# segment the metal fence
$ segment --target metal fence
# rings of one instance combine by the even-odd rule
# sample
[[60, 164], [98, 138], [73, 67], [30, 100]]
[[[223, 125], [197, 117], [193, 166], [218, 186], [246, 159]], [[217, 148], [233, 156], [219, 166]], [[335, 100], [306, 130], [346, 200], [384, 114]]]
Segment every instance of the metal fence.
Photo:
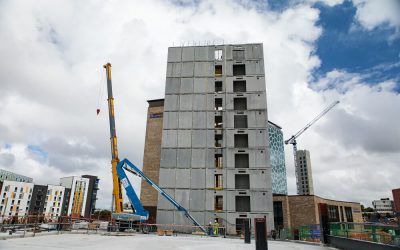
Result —
[[371, 224], [373, 223], [330, 223], [330, 235], [343, 237], [351, 239], [355, 239], [374, 242], [383, 244], [396, 246], [400, 246], [400, 225]]
[[320, 229], [320, 225], [314, 224], [316, 225], [305, 225], [297, 227], [290, 228], [286, 228], [282, 229], [277, 232], [278, 233], [277, 238], [281, 239], [282, 240], [297, 240], [313, 242], [320, 242], [320, 237], [321, 233]]
[[202, 232], [197, 226], [168, 224], [157, 224], [141, 223], [137, 221], [119, 221], [109, 218], [100, 218], [100, 216], [93, 216], [90, 218], [79, 218], [66, 216], [54, 217], [48, 217], [41, 215], [0, 217], [0, 238], [34, 236], [39, 233], [51, 233], [55, 234], [68, 232], [75, 233], [85, 233], [89, 234], [93, 233], [110, 234], [123, 234], [135, 233], [156, 234], [160, 236], [187, 235], [226, 237], [226, 227], [214, 225], [205, 226], [206, 233]]

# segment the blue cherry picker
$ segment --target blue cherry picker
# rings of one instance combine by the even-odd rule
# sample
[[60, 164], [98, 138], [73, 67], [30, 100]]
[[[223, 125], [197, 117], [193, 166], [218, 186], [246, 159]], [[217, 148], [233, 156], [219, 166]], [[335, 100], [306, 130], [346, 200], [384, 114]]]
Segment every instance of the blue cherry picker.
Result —
[[[126, 171], [131, 173], [143, 179], [155, 189], [179, 211], [183, 213], [192, 223], [205, 233], [207, 233], [203, 226], [198, 223], [195, 218], [190, 215], [186, 208], [182, 206], [139, 169], [127, 159], [120, 161], [118, 157], [117, 140], [115, 124], [114, 107], [114, 100], [112, 91], [111, 68], [111, 64], [108, 63], [103, 66], [106, 70], [107, 84], [109, 117], [111, 149], [112, 158], [111, 163], [112, 167], [113, 189], [113, 193], [112, 218], [116, 220], [121, 225], [128, 225], [133, 221], [140, 222], [144, 222], [148, 220], [149, 212], [144, 209], [125, 172]], [[123, 198], [121, 185], [122, 185], [133, 208], [135, 214], [128, 213], [124, 213], [123, 208]], [[120, 227], [120, 230], [123, 231], [124, 227]], [[97, 114], [101, 111], [97, 108]]]

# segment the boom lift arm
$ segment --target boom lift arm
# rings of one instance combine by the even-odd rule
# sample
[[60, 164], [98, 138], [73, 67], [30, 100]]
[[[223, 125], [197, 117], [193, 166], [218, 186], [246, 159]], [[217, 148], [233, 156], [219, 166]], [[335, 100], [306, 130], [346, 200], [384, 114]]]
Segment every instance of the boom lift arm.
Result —
[[285, 140], [285, 144], [292, 144], [293, 146], [294, 164], [295, 168], [296, 180], [297, 194], [299, 194], [299, 189], [300, 191], [299, 184], [298, 168], [297, 163], [297, 143], [296, 139], [302, 134], [316, 122], [323, 116], [339, 103], [339, 101], [335, 101], [310, 122], [303, 128], [296, 133], [296, 134], [291, 136], [289, 139]]
[[128, 197], [135, 210], [135, 214], [140, 216], [142, 220], [147, 220], [149, 215], [148, 211], [144, 209], [130, 182], [124, 170], [125, 170], [141, 178], [142, 178], [172, 204], [175, 206], [178, 211], [183, 212], [186, 217], [195, 225], [201, 229], [206, 234], [206, 230], [197, 222], [195, 218], [191, 216], [187, 210], [155, 183], [148, 177], [138, 168], [132, 163], [128, 159], [124, 159], [118, 163], [117, 168], [117, 172], [122, 184], [126, 191]]

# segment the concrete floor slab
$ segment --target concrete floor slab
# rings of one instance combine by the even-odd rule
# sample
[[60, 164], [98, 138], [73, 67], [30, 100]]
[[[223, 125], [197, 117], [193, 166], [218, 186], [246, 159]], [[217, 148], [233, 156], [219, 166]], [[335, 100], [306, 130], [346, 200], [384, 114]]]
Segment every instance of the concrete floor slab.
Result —
[[[251, 244], [244, 244], [243, 240], [235, 239], [214, 238], [195, 236], [167, 236], [145, 235], [140, 234], [125, 236], [86, 235], [82, 234], [63, 234], [61, 235], [49, 235], [25, 238], [11, 239], [0, 241], [0, 249], [21, 250], [66, 249], [83, 249], [88, 250], [111, 249], [127, 250], [138, 249], [155, 250], [160, 249], [173, 250], [220, 249], [229, 250], [244, 249], [255, 250], [254, 239]], [[269, 250], [320, 250], [333, 249], [321, 246], [279, 241], [269, 241]]]

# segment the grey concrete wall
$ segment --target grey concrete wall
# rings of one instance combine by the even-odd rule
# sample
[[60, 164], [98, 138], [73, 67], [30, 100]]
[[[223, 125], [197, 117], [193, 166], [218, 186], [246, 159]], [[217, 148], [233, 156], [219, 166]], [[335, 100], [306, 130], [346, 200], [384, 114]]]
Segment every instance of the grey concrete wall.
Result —
[[[165, 91], [165, 102], [160, 166], [160, 186], [164, 189], [182, 205], [202, 224], [207, 224], [216, 218], [220, 218], [230, 233], [235, 233], [236, 218], [248, 218], [267, 217], [269, 225], [273, 227], [271, 175], [268, 150], [267, 109], [263, 51], [262, 44], [244, 44], [242, 45], [230, 45], [187, 47], [172, 47], [168, 49], [168, 58]], [[186, 219], [161, 197], [158, 201], [157, 223], [191, 224]], [[250, 196], [250, 212], [236, 212], [235, 203], [235, 197], [242, 195]], [[249, 174], [250, 190], [235, 190], [235, 174]], [[245, 169], [235, 168], [235, 157], [237, 153], [249, 154], [249, 168]], [[248, 148], [235, 148], [234, 134], [246, 134], [248, 138]], [[248, 128], [234, 129], [234, 115], [247, 115]], [[234, 98], [246, 98], [247, 110], [234, 110]], [[246, 68], [246, 74], [241, 76], [233, 76], [233, 67], [237, 64], [244, 64]], [[246, 92], [235, 92], [233, 86], [234, 81], [246, 81]], [[214, 211], [215, 195], [221, 195], [223, 199], [223, 211]], [[223, 155], [223, 169], [216, 169], [214, 156], [218, 153]], [[214, 179], [215, 174], [222, 174], [222, 190], [216, 190]], [[214, 129], [215, 116], [222, 116], [223, 124], [222, 129]], [[215, 147], [215, 134], [223, 136], [221, 147]], [[214, 55], [215, 50], [222, 50], [222, 61], [215, 60]], [[222, 101], [222, 110], [215, 110], [215, 101], [219, 97]], [[215, 65], [222, 65], [222, 75], [215, 75]], [[222, 81], [222, 90], [215, 92], [215, 81]], [[239, 53], [243, 54], [244, 58], [232, 58]], [[233, 52], [241, 49], [245, 52]]]

